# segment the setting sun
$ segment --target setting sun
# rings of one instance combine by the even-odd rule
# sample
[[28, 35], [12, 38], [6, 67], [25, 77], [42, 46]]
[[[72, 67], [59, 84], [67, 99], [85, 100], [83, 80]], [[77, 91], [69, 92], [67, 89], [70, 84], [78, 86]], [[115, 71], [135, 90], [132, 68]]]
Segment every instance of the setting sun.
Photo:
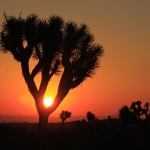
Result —
[[49, 97], [45, 97], [47, 98], [44, 98], [44, 106], [47, 108], [52, 105], [53, 101], [53, 99]]

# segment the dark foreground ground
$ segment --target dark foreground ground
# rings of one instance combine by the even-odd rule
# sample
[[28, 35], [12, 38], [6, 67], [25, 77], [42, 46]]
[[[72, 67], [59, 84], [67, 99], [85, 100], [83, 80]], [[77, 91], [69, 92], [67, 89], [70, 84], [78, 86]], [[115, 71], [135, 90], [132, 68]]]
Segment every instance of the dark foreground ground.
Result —
[[[78, 121], [70, 122], [65, 123], [64, 127], [65, 129], [64, 135], [62, 135], [61, 124], [59, 123], [50, 123], [48, 126], [48, 132], [46, 148], [48, 150], [150, 150], [150, 126], [146, 127], [143, 124], [140, 128], [137, 124], [131, 124], [127, 127], [125, 129], [119, 119], [112, 119], [110, 120], [106, 120], [94, 122], [90, 133], [87, 127], [87, 123], [82, 123]], [[31, 123], [8, 123], [4, 126], [1, 122], [0, 127], [0, 150], [32, 150], [36, 149], [37, 141], [36, 142], [37, 128], [37, 124]]]

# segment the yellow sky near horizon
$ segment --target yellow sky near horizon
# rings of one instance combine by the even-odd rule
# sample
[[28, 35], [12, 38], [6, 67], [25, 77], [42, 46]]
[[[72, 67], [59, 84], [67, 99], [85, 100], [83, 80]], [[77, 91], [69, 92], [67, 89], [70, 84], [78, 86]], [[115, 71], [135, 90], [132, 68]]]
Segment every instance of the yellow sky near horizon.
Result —
[[[87, 111], [91, 111], [98, 116], [112, 115], [117, 113], [120, 108], [124, 105], [130, 105], [133, 101], [140, 100], [144, 103], [148, 101], [150, 102], [150, 47], [150, 20], [149, 16], [150, 12], [150, 0], [125, 0], [127, 1], [119, 0], [95, 0], [91, 1], [83, 0], [67, 0], [63, 1], [59, 0], [32, 0], [32, 2], [28, 0], [24, 1], [20, 0], [14, 0], [13, 2], [9, 0], [0, 0], [0, 25], [3, 20], [3, 14], [4, 10], [8, 15], [18, 16], [21, 11], [23, 18], [32, 13], [36, 13], [42, 18], [46, 18], [53, 14], [57, 14], [63, 17], [65, 21], [69, 20], [73, 20], [79, 24], [82, 23], [86, 23], [90, 28], [92, 33], [95, 35], [96, 43], [100, 43], [105, 49], [105, 53], [101, 60], [101, 66], [98, 70], [93, 78], [86, 81], [75, 89], [71, 90], [59, 107], [52, 115], [56, 115], [60, 114], [62, 110], [67, 110], [72, 112], [72, 115], [85, 115]], [[37, 114], [34, 101], [28, 90], [21, 73], [20, 64], [15, 61], [10, 54], [5, 55], [0, 52], [0, 66], [1, 70], [0, 81], [0, 114], [27, 115]], [[57, 90], [58, 81], [59, 77], [54, 77], [50, 83], [46, 95], [54, 97]]]

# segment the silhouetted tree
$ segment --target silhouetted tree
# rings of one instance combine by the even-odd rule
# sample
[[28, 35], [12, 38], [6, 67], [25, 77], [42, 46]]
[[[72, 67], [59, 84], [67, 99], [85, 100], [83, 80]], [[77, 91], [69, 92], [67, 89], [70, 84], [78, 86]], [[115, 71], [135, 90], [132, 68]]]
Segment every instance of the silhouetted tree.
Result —
[[88, 126], [90, 127], [92, 122], [95, 118], [95, 115], [91, 112], [90, 111], [88, 112], [87, 113]]
[[141, 116], [143, 113], [143, 108], [141, 106], [141, 101], [135, 101], [137, 102], [132, 102], [131, 107], [130, 105], [130, 109], [131, 109], [133, 113], [136, 117], [138, 120], [140, 124], [141, 122]]
[[110, 120], [112, 119], [110, 115], [109, 115], [107, 119]]
[[145, 123], [147, 124], [149, 120], [150, 114], [149, 107], [149, 103], [147, 101], [144, 106], [143, 113], [145, 116]]
[[141, 106], [142, 101], [141, 103], [141, 101], [137, 101], [136, 103], [137, 107], [137, 116], [140, 122], [141, 122], [141, 116], [143, 113], [143, 108]]
[[[15, 60], [21, 63], [21, 68], [23, 76], [30, 92], [34, 98], [36, 107], [39, 115], [39, 135], [45, 135], [48, 121], [48, 117], [59, 105], [71, 89], [75, 88], [88, 78], [93, 76], [100, 63], [100, 57], [103, 56], [104, 51], [101, 45], [94, 44], [94, 35], [90, 31], [86, 24], [82, 24], [79, 26], [73, 21], [64, 22], [61, 16], [53, 15], [47, 19], [40, 20], [36, 14], [32, 14], [28, 16], [25, 19], [20, 16], [18, 18], [14, 16], [8, 16], [4, 13], [4, 19], [2, 23], [2, 28], [0, 34], [0, 40], [1, 52], [5, 54], [9, 52], [12, 54]], [[58, 86], [58, 90], [52, 106], [45, 108], [43, 102], [43, 98], [49, 82], [53, 75], [61, 75], [60, 81]], [[30, 58], [34, 58], [38, 61], [33, 70], [29, 70], [29, 62]], [[41, 74], [41, 80], [40, 85], [38, 88], [33, 78], [40, 72]]]
[[131, 110], [127, 107], [129, 106], [123, 106], [119, 111], [119, 117], [120, 117], [122, 121], [124, 126], [126, 126], [130, 123], [133, 122], [134, 118], [135, 115], [131, 112], [133, 111], [129, 111]]
[[136, 113], [137, 109], [136, 108], [136, 102], [132, 102], [131, 106], [130, 107], [131, 110], [134, 110], [132, 111]]
[[121, 120], [126, 120], [122, 122], [130, 122], [127, 120], [131, 120], [130, 118], [132, 117], [126, 117], [129, 116], [130, 116], [130, 112], [132, 112], [132, 116], [133, 116], [132, 118], [132, 122], [136, 121], [138, 123], [141, 125], [142, 121], [141, 119], [141, 115], [143, 115], [144, 113], [145, 117], [145, 123], [146, 125], [148, 121], [150, 116], [148, 106], [149, 108], [149, 104], [148, 102], [146, 103], [145, 104], [143, 109], [141, 105], [143, 103], [140, 101], [135, 101], [137, 102], [132, 102], [132, 103], [130, 107], [130, 109], [126, 106], [125, 106], [119, 110], [119, 116], [123, 119]]
[[89, 140], [91, 140], [93, 132], [92, 122], [94, 121], [95, 117], [95, 115], [91, 112], [90, 111], [86, 113], [88, 114], [86, 115], [88, 122], [88, 126], [89, 138], [88, 136]]
[[137, 113], [136, 102], [132, 102], [131, 107], [130, 105], [130, 109], [136, 118], [137, 118]]
[[70, 118], [72, 113], [67, 111], [62, 111], [61, 115], [60, 113], [60, 119], [63, 121], [61, 123], [62, 127], [62, 131], [64, 134], [64, 123], [67, 118]]

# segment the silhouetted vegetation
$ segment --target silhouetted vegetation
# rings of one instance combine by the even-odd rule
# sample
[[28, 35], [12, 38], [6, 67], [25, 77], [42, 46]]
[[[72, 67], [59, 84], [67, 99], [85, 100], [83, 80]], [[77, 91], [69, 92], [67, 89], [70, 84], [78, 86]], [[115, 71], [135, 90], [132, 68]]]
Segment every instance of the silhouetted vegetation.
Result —
[[147, 101], [144, 106], [143, 113], [145, 116], [145, 123], [147, 124], [149, 120], [150, 117], [149, 104]]
[[[150, 124], [147, 122], [145, 127], [145, 118], [141, 117], [141, 121], [140, 128], [138, 123], [139, 119], [133, 110], [139, 109], [137, 105], [133, 103], [132, 108], [125, 106], [119, 110], [119, 114], [120, 118], [106, 117], [106, 119], [101, 120], [97, 119], [93, 113], [89, 111], [86, 115], [87, 121], [85, 119], [69, 122], [64, 121], [71, 116], [71, 113], [67, 111], [63, 111], [60, 115], [61, 123], [52, 123], [48, 124], [47, 139], [44, 144], [46, 144], [42, 148], [38, 146], [40, 145], [36, 142], [38, 125], [34, 123], [4, 123], [6, 122], [0, 124], [0, 149], [19, 149], [24, 150], [29, 149], [33, 150], [35, 149], [40, 150], [49, 149], [53, 150], [62, 149], [60, 150], [73, 149], [82, 150], [105, 149], [125, 150], [128, 149], [146, 149], [149, 145]], [[140, 107], [145, 111], [145, 115], [149, 116], [149, 103], [145, 103], [144, 107]], [[62, 137], [62, 130], [60, 130], [62, 123], [65, 125], [65, 133]]]
[[[148, 125], [147, 127], [143, 126], [140, 131], [137, 124], [129, 126], [124, 130], [120, 119], [110, 118], [112, 119], [96, 120], [99, 122], [96, 126], [92, 126], [93, 130], [92, 131], [91, 137], [89, 140], [89, 131], [87, 127], [89, 123], [84, 120], [83, 123], [82, 130], [76, 130], [76, 124], [80, 121], [64, 122], [65, 128], [65, 133], [63, 137], [60, 129], [61, 123], [52, 123], [48, 124], [47, 136], [47, 140], [45, 144], [45, 149], [58, 150], [75, 150], [73, 149], [80, 150], [95, 150], [100, 149], [104, 150], [111, 149], [119, 150], [134, 149], [132, 150], [139, 149], [147, 149], [149, 146], [149, 142], [150, 126]], [[3, 150], [11, 149], [32, 150], [42, 150], [38, 146], [36, 139], [38, 126], [36, 123], [5, 123], [5, 127], [3, 123], [0, 126], [0, 149]]]
[[130, 105], [130, 109], [128, 106], [123, 106], [119, 111], [119, 116], [121, 119], [124, 125], [125, 126], [126, 126], [131, 123], [135, 123], [135, 122], [139, 124], [140, 126], [142, 122], [141, 116], [144, 114], [145, 116], [144, 121], [145, 119], [145, 124], [146, 126], [150, 118], [149, 110], [148, 106], [149, 108], [149, 104], [150, 103], [146, 102], [143, 109], [141, 105], [143, 103], [140, 101], [135, 101], [137, 102], [132, 102], [131, 107]]
[[[64, 22], [62, 17], [54, 15], [49, 17], [48, 19], [39, 19], [38, 15], [32, 14], [23, 19], [20, 14], [18, 18], [4, 14], [4, 20], [2, 24], [2, 29], [0, 33], [0, 44], [2, 53], [6, 53], [10, 52], [13, 56], [15, 60], [21, 63], [21, 68], [23, 76], [30, 92], [34, 98], [39, 116], [39, 125], [35, 124], [25, 123], [20, 124], [2, 123], [0, 125], [0, 149], [11, 149], [32, 150], [36, 149], [67, 150], [95, 150], [104, 149], [108, 150], [147, 149], [149, 146], [149, 139], [150, 131], [149, 120], [150, 116], [149, 109], [149, 105], [148, 101], [143, 108], [141, 101], [133, 102], [130, 107], [124, 105], [119, 111], [119, 118], [113, 118], [109, 116], [107, 119], [101, 120], [97, 119], [93, 113], [89, 111], [86, 115], [87, 121], [85, 119], [71, 122], [65, 122], [65, 120], [71, 116], [71, 113], [67, 111], [63, 111], [60, 115], [61, 123], [52, 123], [48, 124], [48, 117], [60, 104], [71, 89], [75, 88], [88, 78], [93, 76], [100, 63], [100, 59], [103, 55], [104, 51], [101, 45], [94, 44], [94, 38], [86, 24], [79, 25], [72, 21]], [[53, 75], [61, 75], [57, 93], [53, 105], [46, 109], [43, 104], [43, 98], [49, 82]], [[29, 60], [33, 58], [38, 61], [33, 70], [29, 71]], [[41, 73], [41, 79], [40, 86], [37, 87], [34, 79], [38, 73]], [[37, 143], [37, 138], [41, 135], [39, 142], [44, 142], [44, 145]], [[141, 118], [143, 114], [146, 118]], [[64, 132], [64, 123], [65, 125], [65, 135]], [[59, 130], [61, 125], [62, 131]]]
[[64, 123], [66, 119], [71, 117], [71, 112], [66, 111], [62, 111], [62, 113], [60, 115], [60, 119], [62, 120], [61, 124], [62, 130], [62, 134], [64, 134]]
[[90, 123], [95, 119], [95, 115], [91, 112], [89, 112], [91, 111], [87, 112], [87, 119]]
[[122, 121], [124, 126], [126, 126], [130, 123], [133, 122], [134, 118], [135, 120], [135, 116], [132, 112], [128, 107], [129, 106], [123, 106], [119, 111], [119, 117], [120, 117]]
[[[46, 134], [46, 130], [48, 121], [48, 116], [58, 107], [70, 90], [75, 88], [88, 78], [93, 76], [96, 70], [100, 65], [100, 59], [103, 55], [104, 51], [101, 45], [94, 43], [94, 35], [90, 31], [89, 27], [85, 24], [81, 24], [78, 26], [75, 22], [71, 21], [64, 22], [63, 18], [57, 15], [53, 15], [46, 19], [40, 19], [38, 15], [34, 14], [29, 14], [26, 18], [22, 18], [20, 13], [19, 17], [11, 16], [7, 16], [4, 12], [4, 17], [0, 34], [0, 51], [5, 54], [7, 53], [11, 53], [16, 61], [20, 62], [23, 76], [30, 92], [34, 98], [37, 109], [39, 116], [39, 135], [41, 136]], [[57, 93], [52, 106], [48, 108], [45, 108], [43, 102], [43, 98], [49, 82], [53, 75], [61, 75]], [[29, 70], [29, 60], [32, 58], [38, 61], [33, 70]], [[37, 88], [34, 78], [39, 73], [41, 73], [41, 79], [40, 86]]]
[[88, 113], [87, 111], [87, 116], [86, 116], [88, 121], [88, 125], [91, 126], [92, 121], [95, 119], [95, 115], [89, 111]]

